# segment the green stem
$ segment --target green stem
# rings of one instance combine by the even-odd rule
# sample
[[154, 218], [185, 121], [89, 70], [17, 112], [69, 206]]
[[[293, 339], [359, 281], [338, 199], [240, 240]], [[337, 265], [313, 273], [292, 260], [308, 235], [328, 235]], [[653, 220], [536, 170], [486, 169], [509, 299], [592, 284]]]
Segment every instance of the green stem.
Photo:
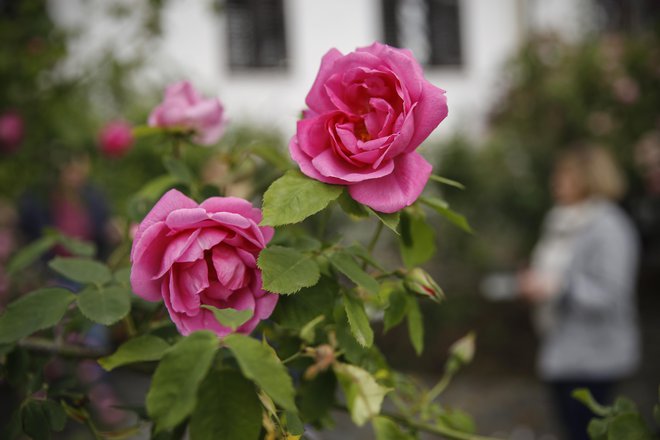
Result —
[[372, 253], [377, 243], [383, 229], [383, 223], [380, 221], [378, 221], [377, 227], [367, 247], [367, 250], [371, 253]]
[[52, 354], [56, 354], [64, 357], [79, 358], [87, 358], [96, 359], [108, 354], [104, 352], [74, 345], [64, 344], [58, 344], [48, 339], [35, 337], [31, 338], [26, 338], [18, 343], [19, 346], [28, 350], [33, 351]]
[[451, 428], [419, 422], [413, 419], [409, 419], [398, 414], [382, 411], [381, 415], [388, 417], [397, 422], [410, 428], [451, 439], [460, 440], [500, 440], [496, 438], [471, 434], [455, 430]]
[[[422, 431], [455, 440], [502, 440], [497, 438], [470, 434], [455, 430], [451, 428], [423, 423], [396, 413], [385, 411], [381, 411], [380, 415], [387, 417], [404, 426], [418, 431]], [[351, 413], [346, 406], [337, 404], [333, 408], [349, 413]]]
[[441, 394], [447, 387], [451, 381], [453, 377], [453, 373], [447, 371], [438, 382], [426, 395], [427, 402], [431, 402]]
[[298, 358], [302, 356], [303, 353], [301, 352], [297, 352], [282, 361], [283, 364], [285, 364]]

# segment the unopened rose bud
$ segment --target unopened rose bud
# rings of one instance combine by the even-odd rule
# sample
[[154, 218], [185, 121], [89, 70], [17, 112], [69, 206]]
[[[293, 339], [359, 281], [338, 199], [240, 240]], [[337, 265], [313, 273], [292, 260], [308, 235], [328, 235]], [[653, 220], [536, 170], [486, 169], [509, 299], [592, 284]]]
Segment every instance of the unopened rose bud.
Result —
[[460, 367], [468, 364], [472, 361], [475, 351], [475, 341], [476, 337], [474, 333], [470, 332], [465, 336], [454, 343], [449, 349], [450, 357], [447, 364], [447, 369], [453, 372], [457, 371]]
[[109, 157], [117, 158], [123, 156], [132, 146], [134, 142], [134, 138], [132, 132], [132, 128], [128, 123], [121, 121], [112, 121], [105, 125], [99, 134], [99, 144], [102, 152]]
[[430, 298], [439, 303], [445, 296], [442, 290], [427, 272], [420, 268], [414, 268], [407, 273], [404, 282], [407, 289], [411, 291]]
[[8, 111], [0, 115], [0, 151], [7, 153], [11, 153], [15, 151], [23, 140], [24, 132], [24, 122], [22, 117], [17, 113], [13, 111]]

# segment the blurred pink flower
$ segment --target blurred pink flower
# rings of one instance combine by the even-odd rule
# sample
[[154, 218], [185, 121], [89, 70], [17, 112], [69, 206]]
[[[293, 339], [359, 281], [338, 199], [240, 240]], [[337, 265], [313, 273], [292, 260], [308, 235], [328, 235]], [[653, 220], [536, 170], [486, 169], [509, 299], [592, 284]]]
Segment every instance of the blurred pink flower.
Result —
[[99, 144], [102, 152], [107, 156], [117, 158], [123, 156], [132, 146], [134, 142], [134, 139], [131, 125], [123, 121], [113, 121], [106, 124], [99, 133]]
[[317, 77], [306, 99], [309, 109], [303, 113], [304, 119], [298, 121], [296, 134], [290, 142], [290, 154], [307, 176], [326, 183], [346, 185], [352, 198], [378, 211], [391, 213], [410, 205], [419, 197], [431, 173], [432, 166], [415, 150], [446, 116], [448, 111], [444, 91], [434, 86], [424, 78], [422, 69], [409, 50], [393, 48], [378, 42], [345, 55], [333, 48], [323, 57]]
[[0, 149], [6, 152], [12, 152], [17, 149], [23, 139], [24, 133], [24, 122], [22, 117], [14, 111], [8, 111], [0, 115]]
[[175, 128], [194, 131], [195, 135], [194, 141], [202, 145], [210, 145], [216, 143], [221, 137], [224, 131], [225, 122], [223, 106], [217, 98], [202, 98], [187, 80], [169, 85], [166, 89], [164, 99], [150, 114], [148, 122], [150, 126], [166, 128]]

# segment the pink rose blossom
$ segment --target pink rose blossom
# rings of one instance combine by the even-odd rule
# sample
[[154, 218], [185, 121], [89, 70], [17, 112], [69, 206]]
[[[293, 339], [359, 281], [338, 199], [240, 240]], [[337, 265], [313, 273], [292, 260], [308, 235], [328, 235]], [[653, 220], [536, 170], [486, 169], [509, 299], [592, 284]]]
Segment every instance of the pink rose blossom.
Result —
[[391, 213], [410, 205], [419, 197], [431, 173], [432, 166], [415, 150], [448, 114], [445, 91], [434, 86], [424, 78], [422, 69], [409, 50], [393, 48], [378, 42], [345, 55], [333, 48], [323, 57], [318, 75], [306, 99], [308, 109], [297, 125], [297, 132], [290, 142], [290, 154], [305, 175], [325, 183], [346, 185], [352, 198], [378, 211]]
[[127, 123], [123, 121], [112, 121], [105, 125], [99, 134], [99, 142], [102, 152], [108, 156], [117, 158], [123, 156], [132, 146], [134, 142], [134, 138], [132, 132], [132, 127]]
[[11, 152], [15, 151], [23, 139], [24, 133], [24, 122], [22, 117], [17, 113], [13, 111], [9, 111], [0, 115], [0, 149], [6, 152]]
[[254, 316], [236, 330], [241, 333], [250, 333], [260, 321], [270, 316], [279, 297], [262, 289], [261, 273], [256, 263], [259, 254], [273, 236], [274, 228], [257, 226], [262, 218], [261, 211], [242, 199], [231, 197], [212, 197], [199, 204], [175, 190], [170, 190], [157, 203], [141, 223], [135, 236], [131, 253], [132, 268], [131, 283], [136, 294], [149, 301], [157, 301], [163, 299], [172, 319], [181, 333], [185, 335], [200, 329], [210, 329], [222, 337], [230, 333], [232, 329], [219, 325], [212, 312], [200, 306], [209, 305], [222, 309], [251, 310]]
[[150, 126], [166, 128], [175, 128], [191, 130], [195, 133], [194, 141], [202, 145], [210, 145], [216, 143], [222, 136], [225, 124], [223, 107], [218, 98], [202, 98], [187, 80], [169, 85], [166, 89], [164, 99], [150, 114], [148, 122]]

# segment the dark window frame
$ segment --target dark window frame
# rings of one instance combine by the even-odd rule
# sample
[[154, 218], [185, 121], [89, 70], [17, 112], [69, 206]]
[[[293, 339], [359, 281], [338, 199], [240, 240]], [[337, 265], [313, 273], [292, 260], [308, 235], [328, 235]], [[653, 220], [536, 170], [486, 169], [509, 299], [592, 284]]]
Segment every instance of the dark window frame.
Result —
[[[430, 51], [429, 58], [424, 65], [429, 68], [459, 68], [464, 66], [465, 59], [463, 46], [464, 42], [462, 24], [462, 14], [460, 0], [424, 0], [427, 9], [425, 35]], [[401, 0], [381, 0], [382, 14], [382, 32], [384, 42], [393, 46], [400, 47], [399, 34], [399, 23], [398, 10]]]
[[224, 0], [226, 19], [227, 66], [231, 72], [285, 71], [289, 69], [288, 46], [285, 7], [285, 0]]

